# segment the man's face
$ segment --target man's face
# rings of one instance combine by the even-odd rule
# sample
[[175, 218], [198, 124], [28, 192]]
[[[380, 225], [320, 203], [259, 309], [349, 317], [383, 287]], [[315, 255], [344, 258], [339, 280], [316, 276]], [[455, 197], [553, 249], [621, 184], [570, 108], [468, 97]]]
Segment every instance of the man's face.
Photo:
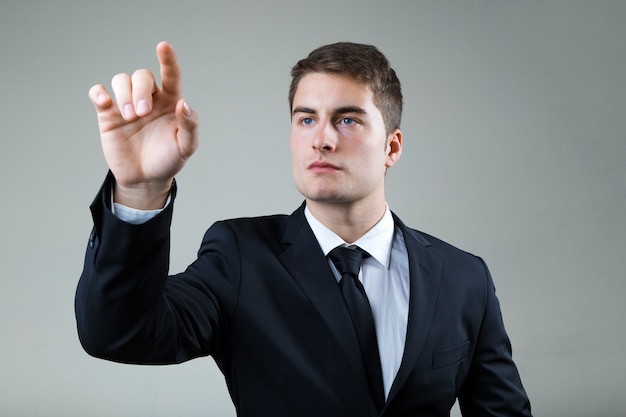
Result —
[[290, 145], [292, 157], [292, 170], [295, 184], [300, 193], [309, 201], [323, 203], [376, 204], [384, 201], [384, 180], [386, 168], [395, 164], [401, 153], [401, 133], [398, 129], [386, 136], [382, 114], [373, 102], [373, 94], [368, 86], [347, 76], [324, 73], [310, 73], [303, 77], [298, 86], [293, 101]]

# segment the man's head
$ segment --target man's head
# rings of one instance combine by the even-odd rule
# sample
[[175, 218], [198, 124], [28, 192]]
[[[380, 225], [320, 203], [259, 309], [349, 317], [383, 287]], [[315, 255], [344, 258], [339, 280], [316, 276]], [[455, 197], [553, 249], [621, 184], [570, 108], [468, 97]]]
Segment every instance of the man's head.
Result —
[[382, 114], [387, 134], [400, 127], [402, 108], [402, 100], [401, 85], [394, 71], [386, 57], [375, 46], [345, 42], [340, 42], [317, 48], [293, 67], [291, 72], [292, 80], [289, 91], [289, 99], [290, 109], [293, 110], [293, 100], [300, 81], [306, 75], [312, 73], [326, 73], [347, 76], [368, 86], [373, 94], [373, 101]]
[[295, 66], [292, 72], [293, 78], [290, 94], [291, 120], [290, 144], [292, 160], [292, 171], [296, 187], [306, 199], [308, 208], [318, 217], [322, 212], [370, 213], [379, 219], [385, 209], [385, 171], [399, 160], [402, 150], [402, 133], [399, 128], [402, 100], [398, 79], [384, 56], [373, 46], [343, 43], [318, 48]]

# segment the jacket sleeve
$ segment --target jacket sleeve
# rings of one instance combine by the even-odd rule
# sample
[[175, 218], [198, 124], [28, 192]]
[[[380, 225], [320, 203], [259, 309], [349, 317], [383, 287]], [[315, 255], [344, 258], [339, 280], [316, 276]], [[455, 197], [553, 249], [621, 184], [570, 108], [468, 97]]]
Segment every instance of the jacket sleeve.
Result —
[[[126, 363], [155, 364], [177, 363], [197, 357], [215, 353], [222, 345], [223, 322], [237, 286], [230, 281], [239, 275], [232, 251], [236, 251], [236, 240], [229, 236], [227, 227], [216, 227], [213, 239], [207, 236], [196, 261], [183, 273], [169, 277], [170, 228], [174, 201], [157, 216], [142, 225], [127, 224], [116, 217], [110, 211], [110, 191], [113, 177], [110, 172], [91, 208], [94, 224], [86, 252], [84, 265], [75, 296], [75, 310], [79, 339], [86, 352], [95, 357]], [[227, 250], [231, 241], [231, 256], [225, 255], [221, 249]], [[173, 200], [176, 193], [175, 187], [172, 192]]]
[[530, 403], [513, 360], [512, 355], [511, 345], [503, 323], [499, 303], [495, 293], [495, 288], [487, 266], [482, 261], [485, 271], [486, 305], [468, 376], [458, 396], [460, 409], [464, 416], [531, 417]]

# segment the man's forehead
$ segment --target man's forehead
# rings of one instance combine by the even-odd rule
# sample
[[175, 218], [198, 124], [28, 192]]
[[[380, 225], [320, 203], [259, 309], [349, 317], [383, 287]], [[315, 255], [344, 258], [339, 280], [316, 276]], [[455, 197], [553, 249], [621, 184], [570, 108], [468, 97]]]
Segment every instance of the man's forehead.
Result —
[[294, 95], [294, 107], [301, 104], [306, 106], [308, 101], [322, 103], [334, 103], [335, 106], [362, 106], [373, 99], [373, 94], [369, 86], [364, 83], [347, 76], [334, 74], [320, 73], [311, 73], [306, 76], [299, 82]]
[[296, 85], [296, 90], [306, 81], [307, 83], [314, 82], [320, 82], [329, 79], [338, 80], [360, 86], [362, 88], [371, 91], [371, 89], [369, 85], [366, 81], [358, 79], [348, 74], [340, 73], [336, 72], [320, 71], [313, 71], [307, 73], [302, 76]]

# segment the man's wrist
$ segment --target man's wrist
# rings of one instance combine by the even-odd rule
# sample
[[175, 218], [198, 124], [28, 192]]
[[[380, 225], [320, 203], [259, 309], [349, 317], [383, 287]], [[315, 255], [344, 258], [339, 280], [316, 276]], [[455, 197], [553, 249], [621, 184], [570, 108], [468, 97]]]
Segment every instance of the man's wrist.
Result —
[[137, 185], [129, 186], [125, 186], [118, 183], [113, 183], [112, 198], [114, 203], [124, 206], [127, 208], [143, 211], [159, 210], [163, 209], [170, 195], [173, 183], [173, 179], [163, 183], [144, 183]]

